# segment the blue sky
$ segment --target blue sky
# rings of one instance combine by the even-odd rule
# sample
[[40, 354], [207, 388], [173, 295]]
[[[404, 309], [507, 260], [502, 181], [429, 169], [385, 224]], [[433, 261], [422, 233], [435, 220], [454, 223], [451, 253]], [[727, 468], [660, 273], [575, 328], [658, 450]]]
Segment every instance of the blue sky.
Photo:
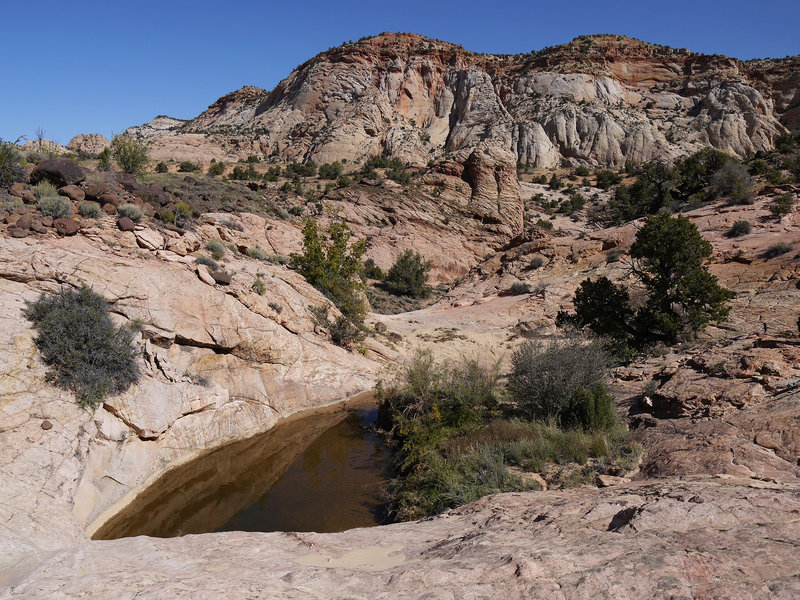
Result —
[[65, 145], [75, 134], [97, 132], [109, 136], [161, 114], [191, 119], [222, 95], [248, 84], [271, 89], [297, 65], [333, 45], [386, 31], [408, 31], [456, 43], [476, 52], [518, 53], [566, 42], [581, 34], [618, 33], [656, 43], [743, 58], [800, 54], [800, 3], [794, 0], [752, 2], [663, 0], [653, 3], [627, 0], [552, 2], [413, 0], [394, 2], [341, 0], [337, 2], [174, 1], [38, 1], [1, 0], [0, 37], [6, 57], [0, 96], [0, 138], [12, 141], [23, 135], [31, 140], [40, 126], [47, 137]]

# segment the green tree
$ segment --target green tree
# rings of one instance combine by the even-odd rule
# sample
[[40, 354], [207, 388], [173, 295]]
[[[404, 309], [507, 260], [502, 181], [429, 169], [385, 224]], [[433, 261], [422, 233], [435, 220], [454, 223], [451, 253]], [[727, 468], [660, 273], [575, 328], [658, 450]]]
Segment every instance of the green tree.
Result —
[[730, 291], [720, 286], [715, 276], [709, 273], [703, 262], [712, 256], [712, 247], [687, 218], [663, 213], [648, 217], [631, 248], [632, 270], [646, 290], [646, 303], [635, 312], [631, 306], [627, 290], [603, 277], [595, 281], [585, 280], [576, 292], [574, 300], [575, 315], [559, 314], [559, 323], [587, 327], [596, 333], [640, 347], [656, 340], [674, 344], [682, 333], [701, 331], [708, 322], [726, 320], [729, 310], [727, 303], [732, 296]]
[[312, 219], [307, 219], [302, 231], [304, 249], [303, 254], [292, 254], [292, 262], [307, 281], [331, 299], [344, 316], [357, 326], [361, 327], [366, 311], [366, 307], [363, 295], [363, 284], [357, 276], [361, 268], [361, 261], [366, 250], [366, 240], [361, 240], [351, 244], [352, 231], [343, 220], [337, 220], [330, 225], [327, 232], [321, 231], [317, 222]]
[[386, 275], [385, 283], [388, 288], [396, 294], [409, 296], [417, 298], [427, 296], [430, 292], [430, 288], [427, 284], [428, 275], [431, 268], [431, 261], [425, 261], [420, 254], [407, 249], [397, 259]]
[[126, 135], [118, 135], [114, 137], [111, 146], [111, 152], [115, 160], [124, 173], [138, 174], [142, 172], [147, 164], [149, 159], [148, 154], [148, 149], [145, 143]]

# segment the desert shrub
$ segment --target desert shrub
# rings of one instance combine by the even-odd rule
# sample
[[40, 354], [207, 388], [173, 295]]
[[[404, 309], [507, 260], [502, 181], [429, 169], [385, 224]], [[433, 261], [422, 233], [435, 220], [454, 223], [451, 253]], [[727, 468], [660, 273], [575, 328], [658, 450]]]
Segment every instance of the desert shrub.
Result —
[[15, 144], [3, 141], [0, 137], [0, 187], [6, 187], [23, 179], [23, 170], [20, 162], [21, 158], [20, 153], [17, 149]]
[[220, 271], [220, 265], [216, 261], [209, 257], [200, 255], [202, 256], [197, 257], [195, 261], [196, 263], [207, 267], [211, 271]]
[[410, 296], [415, 298], [427, 296], [430, 292], [430, 288], [427, 284], [428, 274], [431, 267], [430, 261], [425, 261], [419, 253], [407, 249], [397, 259], [386, 275], [385, 284], [388, 289], [396, 294]]
[[284, 170], [284, 176], [287, 178], [292, 179], [296, 177], [313, 177], [317, 171], [317, 165], [310, 161], [304, 164], [293, 162], [286, 166]]
[[534, 270], [539, 269], [544, 263], [544, 259], [541, 257], [536, 256], [532, 259], [529, 264], [529, 269]]
[[155, 170], [156, 173], [168, 173], [168, 166], [165, 162], [161, 161], [156, 165]]
[[[508, 379], [509, 389], [520, 410], [527, 418], [544, 421], [551, 419], [563, 426], [579, 426], [590, 429], [595, 422], [595, 404], [604, 402], [605, 397], [597, 390], [606, 374], [608, 359], [607, 353], [599, 343], [573, 337], [546, 343], [540, 340], [527, 340], [512, 355], [512, 371]], [[588, 398], [586, 390], [594, 390]]]
[[386, 177], [404, 186], [410, 185], [411, 180], [411, 175], [404, 169], [392, 169], [386, 172]]
[[185, 219], [191, 217], [192, 213], [191, 208], [186, 203], [182, 201], [177, 201], [175, 208], [175, 212], [176, 218], [180, 218]]
[[84, 284], [78, 290], [66, 289], [50, 294], [42, 294], [37, 301], [27, 305], [25, 315], [33, 324], [37, 332], [35, 342], [45, 364], [49, 366], [48, 379], [60, 387], [73, 390], [81, 403], [93, 407], [107, 395], [124, 391], [139, 379], [139, 369], [136, 361], [137, 351], [133, 341], [135, 332], [131, 326], [114, 326], [109, 313], [107, 301]]
[[183, 161], [179, 163], [178, 172], [197, 172], [201, 169], [199, 165], [191, 161]]
[[111, 146], [111, 154], [124, 173], [129, 173], [136, 174], [142, 172], [148, 163], [148, 149], [146, 143], [125, 135], [118, 135], [114, 137]]
[[276, 302], [272, 301], [267, 304], [277, 313], [279, 314], [283, 311], [283, 306]]
[[169, 208], [165, 208], [160, 211], [159, 215], [162, 221], [166, 223], [175, 223], [176, 217], [172, 210], [168, 209]]
[[265, 260], [268, 258], [268, 254], [266, 253], [258, 247], [247, 247], [244, 252], [248, 257], [259, 260]]
[[794, 205], [794, 198], [792, 194], [787, 192], [782, 194], [773, 200], [773, 201], [770, 205], [770, 211], [773, 216], [780, 217], [785, 215], [791, 213]]
[[90, 201], [81, 201], [79, 204], [79, 213], [82, 217], [89, 218], [97, 218], [101, 216], [102, 212], [100, 205], [98, 203]]
[[770, 246], [763, 254], [768, 258], [772, 258], [780, 255], [785, 254], [793, 250], [793, 244], [784, 242], [779, 242], [775, 244]]
[[348, 176], [344, 175], [341, 176], [337, 178], [337, 186], [340, 188], [344, 188], [350, 186], [352, 183], [352, 178]]
[[544, 229], [549, 230], [553, 230], [554, 226], [552, 222], [548, 220], [542, 219], [541, 218], [537, 220], [536, 225], [537, 226]]
[[519, 295], [528, 294], [531, 292], [531, 288], [530, 284], [523, 282], [515, 282], [510, 286], [509, 291], [509, 295]]
[[563, 187], [563, 182], [561, 178], [556, 174], [558, 173], [553, 173], [550, 178], [548, 182], [549, 188], [553, 190], [557, 190]]
[[379, 266], [377, 266], [372, 258], [368, 258], [364, 263], [362, 271], [362, 276], [366, 279], [372, 279], [382, 281], [385, 279], [386, 275]]
[[585, 177], [589, 175], [590, 173], [589, 169], [585, 166], [579, 166], [573, 171], [574, 175], [581, 177]]
[[267, 288], [265, 283], [260, 274], [258, 274], [255, 278], [251, 286], [251, 290], [260, 295], [263, 295], [266, 291]]
[[118, 213], [121, 217], [126, 217], [130, 219], [135, 222], [137, 222], [141, 220], [143, 216], [142, 210], [137, 205], [130, 203], [125, 203], [116, 208]]
[[98, 160], [97, 167], [98, 171], [110, 171], [112, 167], [111, 158], [112, 160], [112, 152], [110, 147], [105, 147], [98, 155]]
[[606, 257], [606, 263], [613, 263], [618, 262], [624, 251], [620, 248], [614, 248], [609, 251]]
[[609, 170], [598, 170], [596, 173], [596, 178], [597, 180], [596, 187], [605, 190], [609, 189], [611, 186], [619, 184], [622, 180], [621, 176], [613, 171]]
[[749, 204], [753, 204], [752, 180], [745, 166], [737, 161], [730, 159], [723, 164], [713, 175], [710, 182], [712, 195], [719, 196], [726, 196], [730, 198], [730, 203], [736, 205]]
[[55, 187], [47, 181], [43, 180], [36, 185], [34, 189], [34, 194], [37, 199], [37, 203], [43, 215], [55, 218], [69, 218], [72, 213], [72, 205], [70, 201], [65, 198], [59, 196]]
[[726, 237], [733, 238], [742, 236], [750, 233], [752, 229], [751, 223], [745, 220], [736, 220], [730, 228], [726, 233]]
[[210, 240], [206, 245], [206, 249], [210, 252], [213, 259], [218, 260], [222, 259], [226, 253], [226, 248], [224, 244], [220, 241], [216, 240]]
[[319, 177], [323, 179], [334, 180], [338, 179], [342, 175], [343, 169], [343, 165], [337, 161], [332, 163], [327, 163], [320, 165], [318, 171]]
[[34, 190], [34, 194], [37, 200], [40, 200], [45, 197], [51, 197], [58, 196], [57, 190], [55, 186], [47, 180], [44, 179], [35, 185]]

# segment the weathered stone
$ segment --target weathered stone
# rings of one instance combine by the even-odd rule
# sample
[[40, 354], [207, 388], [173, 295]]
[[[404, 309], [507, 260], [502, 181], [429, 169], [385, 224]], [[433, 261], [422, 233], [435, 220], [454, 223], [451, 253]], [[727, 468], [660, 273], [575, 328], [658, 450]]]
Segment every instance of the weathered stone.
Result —
[[139, 246], [149, 250], [155, 251], [164, 248], [164, 240], [163, 236], [153, 229], [146, 228], [135, 231], [137, 242]]
[[226, 286], [230, 284], [232, 278], [230, 274], [222, 271], [213, 271], [210, 275], [217, 284], [224, 285]]
[[28, 213], [19, 216], [19, 217], [16, 221], [15, 226], [21, 229], [26, 230], [30, 230], [32, 223], [32, 216]]
[[126, 217], [122, 217], [117, 221], [117, 225], [120, 230], [126, 232], [130, 232], [134, 231], [135, 227], [134, 222], [130, 218]]
[[47, 420], [45, 420], [41, 422], [41, 428], [44, 430], [49, 430], [53, 428], [53, 426], [51, 422]]
[[58, 218], [53, 221], [53, 226], [58, 234], [62, 236], [68, 236], [75, 235], [80, 229], [80, 223], [72, 219], [64, 218]]
[[73, 160], [62, 158], [55, 158], [41, 161], [35, 166], [30, 176], [30, 183], [35, 184], [42, 180], [47, 180], [57, 187], [61, 187], [78, 183], [84, 179], [84, 175], [82, 170]]
[[93, 182], [87, 185], [86, 188], [85, 193], [88, 198], [96, 200], [100, 198], [102, 195], [108, 191], [108, 185], [103, 182]]
[[84, 190], [80, 187], [76, 185], [68, 185], [62, 187], [58, 189], [58, 193], [69, 198], [71, 200], [75, 202], [79, 202], [84, 200], [86, 196]]
[[94, 133], [90, 134], [80, 134], [72, 138], [66, 147], [74, 152], [94, 155], [98, 154], [110, 146], [110, 141], [101, 134]]
[[102, 205], [102, 211], [108, 215], [112, 216], [117, 214], [117, 210], [116, 206], [110, 203], [106, 203]]
[[9, 228], [8, 232], [11, 237], [16, 238], [25, 238], [28, 234], [28, 230], [24, 229], [14, 226], [14, 227]]

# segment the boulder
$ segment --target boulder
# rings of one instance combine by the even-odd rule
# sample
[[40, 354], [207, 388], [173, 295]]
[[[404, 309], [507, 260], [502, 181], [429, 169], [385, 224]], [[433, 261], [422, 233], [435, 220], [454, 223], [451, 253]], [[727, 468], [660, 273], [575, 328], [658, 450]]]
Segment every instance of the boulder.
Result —
[[134, 231], [135, 227], [134, 223], [130, 218], [126, 217], [122, 217], [117, 221], [117, 225], [120, 230], [126, 232], [130, 231]]
[[43, 180], [47, 180], [57, 187], [62, 187], [78, 183], [84, 180], [83, 170], [72, 160], [64, 158], [55, 158], [46, 160], [39, 162], [33, 170], [30, 176], [30, 183], [35, 184]]
[[32, 220], [32, 216], [29, 214], [22, 214], [17, 220], [15, 224], [18, 228], [25, 230], [29, 230], [31, 228]]
[[22, 238], [27, 237], [28, 231], [24, 229], [14, 226], [16, 227], [11, 227], [8, 231], [9, 235], [13, 238]]
[[23, 194], [25, 190], [25, 184], [21, 183], [14, 183], [9, 189], [10, 194], [15, 197], [22, 198]]
[[86, 196], [92, 199], [99, 199], [102, 195], [108, 191], [108, 187], [106, 183], [102, 182], [94, 182], [89, 184], [86, 188], [85, 192]]
[[117, 212], [116, 206], [110, 203], [107, 203], [102, 206], [102, 210], [107, 214], [112, 216], [118, 213]]
[[229, 285], [231, 281], [232, 276], [228, 273], [220, 271], [215, 271], [211, 273], [211, 275], [215, 282], [221, 285]]
[[32, 204], [36, 202], [35, 194], [32, 190], [28, 189], [22, 191], [21, 196], [22, 200], [27, 204]]
[[72, 219], [63, 218], [59, 218], [52, 221], [58, 235], [67, 236], [75, 235], [80, 230], [80, 223]]
[[121, 203], [119, 197], [115, 194], [111, 192], [104, 192], [96, 199], [102, 204], [111, 204], [116, 207]]
[[83, 189], [76, 185], [70, 185], [61, 187], [58, 191], [60, 194], [69, 198], [75, 202], [79, 202], [84, 200], [86, 195]]
[[204, 266], [198, 265], [196, 268], [196, 272], [200, 280], [207, 284], [212, 286], [216, 283], [213, 277], [209, 273]]

